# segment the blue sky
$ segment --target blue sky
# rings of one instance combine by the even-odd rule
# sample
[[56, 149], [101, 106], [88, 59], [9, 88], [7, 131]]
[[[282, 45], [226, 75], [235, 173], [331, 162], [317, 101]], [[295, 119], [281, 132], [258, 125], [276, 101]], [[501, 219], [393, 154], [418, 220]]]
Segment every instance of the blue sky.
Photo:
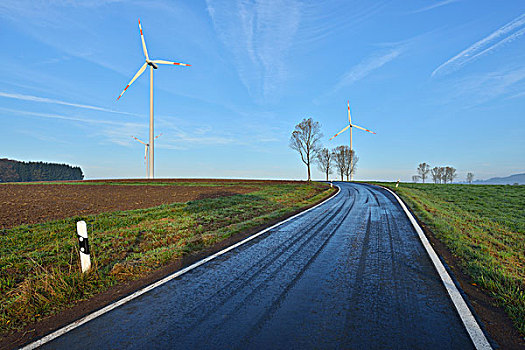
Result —
[[[346, 125], [346, 101], [350, 99], [353, 121], [378, 133], [354, 132], [354, 147], [360, 159], [355, 180], [410, 180], [420, 161], [434, 166], [455, 165], [461, 181], [469, 171], [478, 179], [525, 172], [525, 1], [440, 0], [358, 1], [252, 1], [248, 0], [168, 1], [32, 1], [0, 2], [0, 81], [0, 158], [67, 163], [81, 166], [87, 178], [132, 178], [144, 176], [143, 147], [130, 136], [147, 140], [149, 111], [149, 74], [142, 75], [117, 102], [118, 95], [144, 62], [137, 21], [140, 17], [150, 57], [188, 63], [191, 67], [161, 66], [155, 73], [155, 134], [164, 133], [155, 144], [156, 177], [193, 177], [305, 179], [306, 170], [297, 153], [287, 146], [294, 125], [309, 116], [322, 124], [323, 144], [329, 148], [348, 143], [348, 132], [331, 141], [327, 140]], [[314, 178], [324, 178], [314, 169]]]

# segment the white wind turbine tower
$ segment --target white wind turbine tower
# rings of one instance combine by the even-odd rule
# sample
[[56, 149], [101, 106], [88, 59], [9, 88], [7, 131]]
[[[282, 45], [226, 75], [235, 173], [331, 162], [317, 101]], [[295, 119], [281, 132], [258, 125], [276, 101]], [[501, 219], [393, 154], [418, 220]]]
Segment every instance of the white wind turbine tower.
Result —
[[[376, 133], [372, 131], [356, 125], [351, 123], [351, 115], [350, 110], [349, 101], [347, 102], [348, 112], [348, 117], [349, 125], [336, 134], [331, 138], [328, 140], [331, 140], [348, 129], [349, 127], [350, 129], [350, 158], [350, 169], [352, 170], [353, 155], [352, 140], [352, 128], [355, 127], [373, 134], [377, 134]], [[353, 181], [353, 171], [351, 171], [350, 176], [351, 174], [351, 179], [349, 180]]]
[[[148, 177], [149, 173], [149, 169], [148, 154], [149, 144], [144, 142], [141, 140], [133, 136], [131, 136], [132, 138], [146, 146], [145, 147], [144, 161], [146, 168], [146, 177]], [[155, 140], [161, 136], [162, 134], [162, 133], [158, 135], [153, 139]]]
[[148, 65], [150, 66], [150, 110], [149, 133], [149, 144], [148, 142], [149, 154], [148, 178], [153, 179], [154, 177], [154, 129], [153, 106], [153, 70], [158, 68], [157, 64], [164, 64], [186, 66], [192, 66], [184, 63], [173, 62], [164, 60], [150, 60], [148, 55], [140, 21], [140, 19], [138, 20], [143, 50], [145, 57], [145, 62], [132, 79], [122, 92], [117, 99], [118, 100], [135, 80], [143, 73]]

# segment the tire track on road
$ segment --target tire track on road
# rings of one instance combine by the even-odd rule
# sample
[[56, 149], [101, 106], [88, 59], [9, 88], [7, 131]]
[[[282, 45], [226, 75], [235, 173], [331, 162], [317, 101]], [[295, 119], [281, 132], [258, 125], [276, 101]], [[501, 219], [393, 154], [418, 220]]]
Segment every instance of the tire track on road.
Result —
[[317, 257], [344, 222], [349, 215], [355, 202], [355, 198], [347, 212], [340, 220], [338, 223], [325, 238], [320, 246], [301, 269], [290, 282], [286, 284], [286, 287], [272, 303], [271, 305], [259, 319], [257, 323], [251, 328], [241, 342], [239, 348], [246, 348], [249, 344], [249, 340], [254, 337], [259, 329], [261, 329], [266, 322], [271, 319], [273, 314], [278, 310], [281, 303], [285, 298], [289, 291], [294, 287], [297, 282], [303, 275], [308, 268]]
[[[268, 275], [276, 274], [292, 259], [297, 255], [323, 230], [330, 224], [335, 217], [341, 213], [347, 204], [340, 201], [333, 204], [331, 208], [323, 212], [323, 214], [333, 210], [330, 216], [323, 215], [319, 215], [314, 223], [306, 222], [299, 227], [295, 229], [296, 233], [293, 240], [288, 242], [284, 245], [279, 245], [269, 254], [265, 255], [262, 259], [256, 262], [251, 266], [259, 266], [254, 270], [248, 268], [240, 276], [233, 280], [214, 294], [191, 310], [184, 314], [185, 319], [191, 319], [193, 314], [201, 316], [188, 325], [187, 329], [190, 329], [188, 335], [190, 335], [198, 330], [203, 322], [208, 319], [230, 300], [241, 293], [244, 289], [250, 288], [251, 283], [261, 276], [263, 271], [266, 271]], [[290, 254], [281, 264], [275, 265], [282, 256]], [[195, 312], [206, 305], [207, 312], [203, 314]], [[261, 281], [250, 289], [255, 291], [265, 281]], [[310, 235], [302, 235], [298, 233], [306, 230]], [[222, 316], [222, 322], [226, 321], [227, 317]], [[309, 227], [308, 231], [305, 227]], [[272, 270], [268, 270], [271, 266]]]

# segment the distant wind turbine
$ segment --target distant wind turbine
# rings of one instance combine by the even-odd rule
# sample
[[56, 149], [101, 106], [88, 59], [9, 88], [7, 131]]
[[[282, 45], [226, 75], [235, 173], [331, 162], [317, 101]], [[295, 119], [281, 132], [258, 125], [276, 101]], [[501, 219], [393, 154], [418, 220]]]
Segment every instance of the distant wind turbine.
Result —
[[153, 180], [154, 177], [154, 128], [153, 105], [153, 70], [158, 68], [157, 64], [165, 64], [185, 66], [192, 66], [184, 63], [173, 62], [164, 60], [150, 60], [148, 55], [140, 21], [140, 19], [138, 20], [143, 50], [145, 57], [145, 62], [132, 79], [122, 92], [117, 99], [118, 100], [135, 80], [143, 73], [148, 65], [150, 66], [150, 111], [149, 134], [149, 156], [148, 177]]
[[[373, 134], [377, 134], [376, 133], [372, 131], [356, 125], [351, 123], [351, 115], [350, 110], [349, 101], [347, 102], [348, 112], [348, 117], [349, 125], [336, 134], [331, 138], [328, 140], [331, 140], [345, 131], [349, 128], [350, 128], [350, 158], [350, 170], [352, 169], [353, 155], [352, 149], [353, 151], [352, 144], [352, 128], [355, 127]], [[351, 181], [353, 181], [353, 171], [351, 171]]]
[[[131, 136], [132, 138], [146, 146], [145, 147], [144, 162], [144, 163], [146, 167], [146, 177], [148, 177], [149, 173], [148, 153], [149, 146], [149, 145], [150, 144], [146, 143], [139, 139], [133, 136]], [[155, 140], [161, 136], [162, 134], [162, 133], [158, 135], [153, 139]]]

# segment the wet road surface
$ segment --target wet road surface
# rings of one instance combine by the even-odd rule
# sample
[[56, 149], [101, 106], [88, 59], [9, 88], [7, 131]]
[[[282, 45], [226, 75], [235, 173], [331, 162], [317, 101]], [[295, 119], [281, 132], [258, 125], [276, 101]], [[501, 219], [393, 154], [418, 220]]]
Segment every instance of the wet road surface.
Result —
[[46, 344], [42, 348], [77, 349], [129, 349], [174, 348], [181, 349], [216, 348], [305, 349], [314, 348], [377, 349], [472, 349], [473, 345], [442, 283], [408, 219], [391, 194], [379, 188], [361, 184], [339, 183], [341, 190], [338, 195], [322, 205], [217, 258]]

